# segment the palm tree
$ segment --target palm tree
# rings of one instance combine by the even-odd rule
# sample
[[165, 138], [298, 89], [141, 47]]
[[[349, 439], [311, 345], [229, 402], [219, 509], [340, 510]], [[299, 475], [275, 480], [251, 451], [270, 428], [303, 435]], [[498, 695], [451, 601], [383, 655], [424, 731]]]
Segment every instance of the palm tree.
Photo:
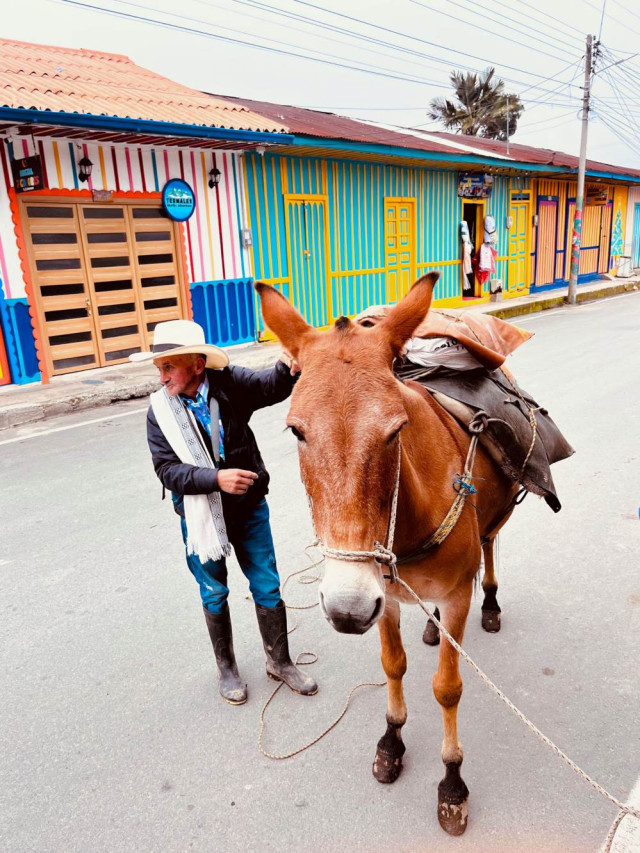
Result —
[[504, 91], [504, 81], [494, 78], [495, 68], [491, 67], [480, 73], [463, 73], [455, 71], [451, 73], [450, 78], [455, 94], [455, 101], [442, 97], [431, 100], [428, 115], [431, 119], [442, 122], [446, 130], [457, 132], [467, 135], [498, 139], [503, 141], [507, 139], [507, 115], [508, 117], [508, 136], [512, 137], [517, 128], [518, 119], [525, 109], [518, 96]]

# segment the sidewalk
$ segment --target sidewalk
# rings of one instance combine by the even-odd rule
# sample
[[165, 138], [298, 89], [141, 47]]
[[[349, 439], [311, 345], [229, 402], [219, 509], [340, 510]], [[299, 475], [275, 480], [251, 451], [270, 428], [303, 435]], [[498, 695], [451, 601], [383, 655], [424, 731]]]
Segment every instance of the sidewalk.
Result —
[[[0, 386], [0, 430], [41, 420], [66, 413], [108, 405], [113, 402], [148, 396], [158, 386], [157, 371], [152, 363], [142, 365], [125, 364], [53, 377], [49, 385], [35, 384], [23, 386]], [[469, 310], [490, 313], [505, 319], [562, 306], [568, 291], [566, 287], [533, 295], [470, 306]], [[272, 366], [280, 355], [280, 344], [273, 343], [254, 343], [227, 348], [231, 362], [254, 369], [262, 369]], [[627, 279], [604, 278], [578, 288], [578, 302], [590, 301], [640, 289], [640, 280], [635, 277]]]

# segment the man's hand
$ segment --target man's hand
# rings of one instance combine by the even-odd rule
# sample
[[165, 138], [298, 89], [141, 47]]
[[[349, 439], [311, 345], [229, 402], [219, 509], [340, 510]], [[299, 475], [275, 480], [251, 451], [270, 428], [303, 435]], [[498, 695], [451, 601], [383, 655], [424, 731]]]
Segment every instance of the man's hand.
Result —
[[295, 376], [301, 372], [300, 366], [293, 356], [284, 348], [280, 359], [290, 370], [291, 376]]
[[218, 472], [218, 485], [221, 491], [231, 494], [244, 494], [258, 477], [256, 473], [250, 471], [239, 469], [220, 469]]

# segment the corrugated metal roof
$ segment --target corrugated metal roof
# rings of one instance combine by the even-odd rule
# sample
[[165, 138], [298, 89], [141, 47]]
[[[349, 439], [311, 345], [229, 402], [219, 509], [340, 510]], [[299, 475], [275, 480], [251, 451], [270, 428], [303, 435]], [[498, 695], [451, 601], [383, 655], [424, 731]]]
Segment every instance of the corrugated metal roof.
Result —
[[[253, 100], [217, 95], [217, 99], [245, 106], [284, 124], [290, 133], [320, 138], [353, 142], [386, 145], [444, 154], [472, 154], [499, 158], [507, 168], [509, 161], [574, 169], [578, 169], [578, 157], [554, 150], [534, 147], [510, 142], [508, 155], [506, 143], [495, 140], [442, 132], [429, 132], [362, 121], [329, 113]], [[587, 170], [608, 172], [615, 175], [640, 177], [640, 171], [587, 159]]]
[[126, 56], [89, 50], [64, 48], [0, 39], [0, 106], [168, 122], [238, 130], [284, 132], [283, 125], [239, 102], [223, 100], [179, 84], [135, 64]]

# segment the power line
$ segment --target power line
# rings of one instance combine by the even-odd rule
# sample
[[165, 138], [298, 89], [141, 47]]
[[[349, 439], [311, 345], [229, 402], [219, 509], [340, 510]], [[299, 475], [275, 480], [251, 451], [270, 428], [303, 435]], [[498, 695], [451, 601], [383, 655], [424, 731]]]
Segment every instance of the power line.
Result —
[[602, 11], [599, 30], [598, 41], [600, 41], [602, 34], [603, 25], [607, 0], [603, 0]]
[[540, 13], [550, 20], [554, 21], [557, 24], [561, 25], [572, 32], [576, 33], [580, 32], [568, 23], [544, 11], [537, 6], [535, 6], [525, 0], [514, 0], [517, 2], [531, 10]]
[[293, 51], [286, 50], [217, 34], [195, 28], [158, 20], [122, 11], [106, 8], [75, 0], [53, 0], [56, 2], [139, 22], [188, 34], [201, 36], [215, 40], [251, 48], [265, 52], [277, 54], [299, 59], [304, 59], [326, 65], [376, 76], [440, 88], [450, 88], [446, 84], [421, 78], [352, 65], [345, 62], [336, 62]]
[[[501, 10], [499, 18], [489, 17], [487, 13], [492, 10], [475, 0], [472, 8], [471, 8], [453, 0], [444, 0], [457, 7], [461, 8], [467, 12], [478, 16], [484, 20], [487, 19], [509, 30], [514, 29], [507, 24], [502, 23], [504, 20], [512, 22], [519, 26], [516, 32], [529, 38], [533, 37], [529, 33], [535, 32], [546, 37], [549, 33], [530, 26], [523, 31], [520, 27], [523, 22], [504, 14]], [[542, 43], [554, 48], [558, 45], [564, 45], [573, 50], [577, 49], [576, 45], [559, 39], [554, 43], [545, 38]], [[484, 9], [486, 12], [478, 12], [475, 8]]]
[[[534, 51], [539, 54], [561, 61], [564, 57], [541, 50], [534, 44], [526, 44], [522, 42], [497, 33], [494, 31], [476, 24], [471, 25], [476, 29], [497, 36], [503, 40], [508, 41], [526, 49]], [[408, 2], [431, 11], [445, 16], [451, 19], [464, 24], [470, 24], [463, 19], [429, 5], [421, 0], [408, 0]], [[455, 5], [458, 5], [452, 0], [445, 0]]]
[[[499, 4], [498, 14], [500, 15], [500, 19], [510, 21], [518, 25], [524, 25], [526, 28], [525, 33], [535, 32], [545, 36], [549, 35], [549, 29], [545, 30], [541, 30], [531, 26], [527, 19], [521, 18], [520, 19], [511, 17], [505, 14], [502, 5]], [[582, 49], [582, 38], [576, 30], [576, 35], [561, 33], [559, 34], [565, 37], [574, 39], [574, 44], [557, 38], [555, 44], [563, 44], [569, 47], [573, 50], [577, 49], [576, 41]], [[474, 0], [474, 9], [479, 8], [488, 11], [494, 11], [476, 0]], [[535, 18], [536, 22], [542, 23], [539, 19]], [[534, 17], [529, 14], [529, 18]]]
[[[306, 0], [292, 0], [297, 4], [312, 8], [325, 13], [395, 35], [405, 38], [418, 43], [450, 53], [458, 54], [469, 59], [474, 59], [489, 65], [493, 65], [543, 80], [549, 79], [542, 75], [503, 63], [498, 63], [493, 60], [453, 48], [444, 47], [440, 44], [424, 39], [414, 34], [409, 34], [367, 21], [360, 18], [337, 11]], [[265, 6], [257, 0], [234, 0], [234, 2], [249, 3], [255, 5]], [[511, 80], [510, 82], [518, 84], [518, 81]], [[430, 57], [435, 61], [436, 57]], [[314, 23], [318, 22], [311, 19]]]
[[[234, 3], [263, 11], [276, 16], [283, 17], [310, 24], [315, 29], [320, 28], [346, 35], [351, 38], [365, 41], [390, 48], [395, 53], [399, 51], [416, 56], [423, 60], [425, 56], [423, 52], [364, 34], [302, 15], [274, 7], [258, 0], [232, 0]], [[340, 13], [322, 6], [302, 0], [294, 0], [302, 5], [379, 30], [437, 48], [446, 52], [459, 53], [468, 58], [474, 58], [484, 63], [499, 65], [491, 60], [445, 47], [409, 34], [387, 28], [362, 19]], [[442, 58], [431, 55], [429, 60], [451, 68], [452, 60]], [[539, 78], [544, 82], [547, 78], [510, 66], [502, 65], [518, 72]], [[457, 60], [455, 62], [457, 68], [472, 71], [478, 70]], [[526, 85], [520, 81], [500, 74], [504, 80], [515, 85]], [[193, 0], [206, 6], [211, 5], [207, 0]], [[528, 88], [540, 88], [542, 92], [547, 91], [532, 83]]]

